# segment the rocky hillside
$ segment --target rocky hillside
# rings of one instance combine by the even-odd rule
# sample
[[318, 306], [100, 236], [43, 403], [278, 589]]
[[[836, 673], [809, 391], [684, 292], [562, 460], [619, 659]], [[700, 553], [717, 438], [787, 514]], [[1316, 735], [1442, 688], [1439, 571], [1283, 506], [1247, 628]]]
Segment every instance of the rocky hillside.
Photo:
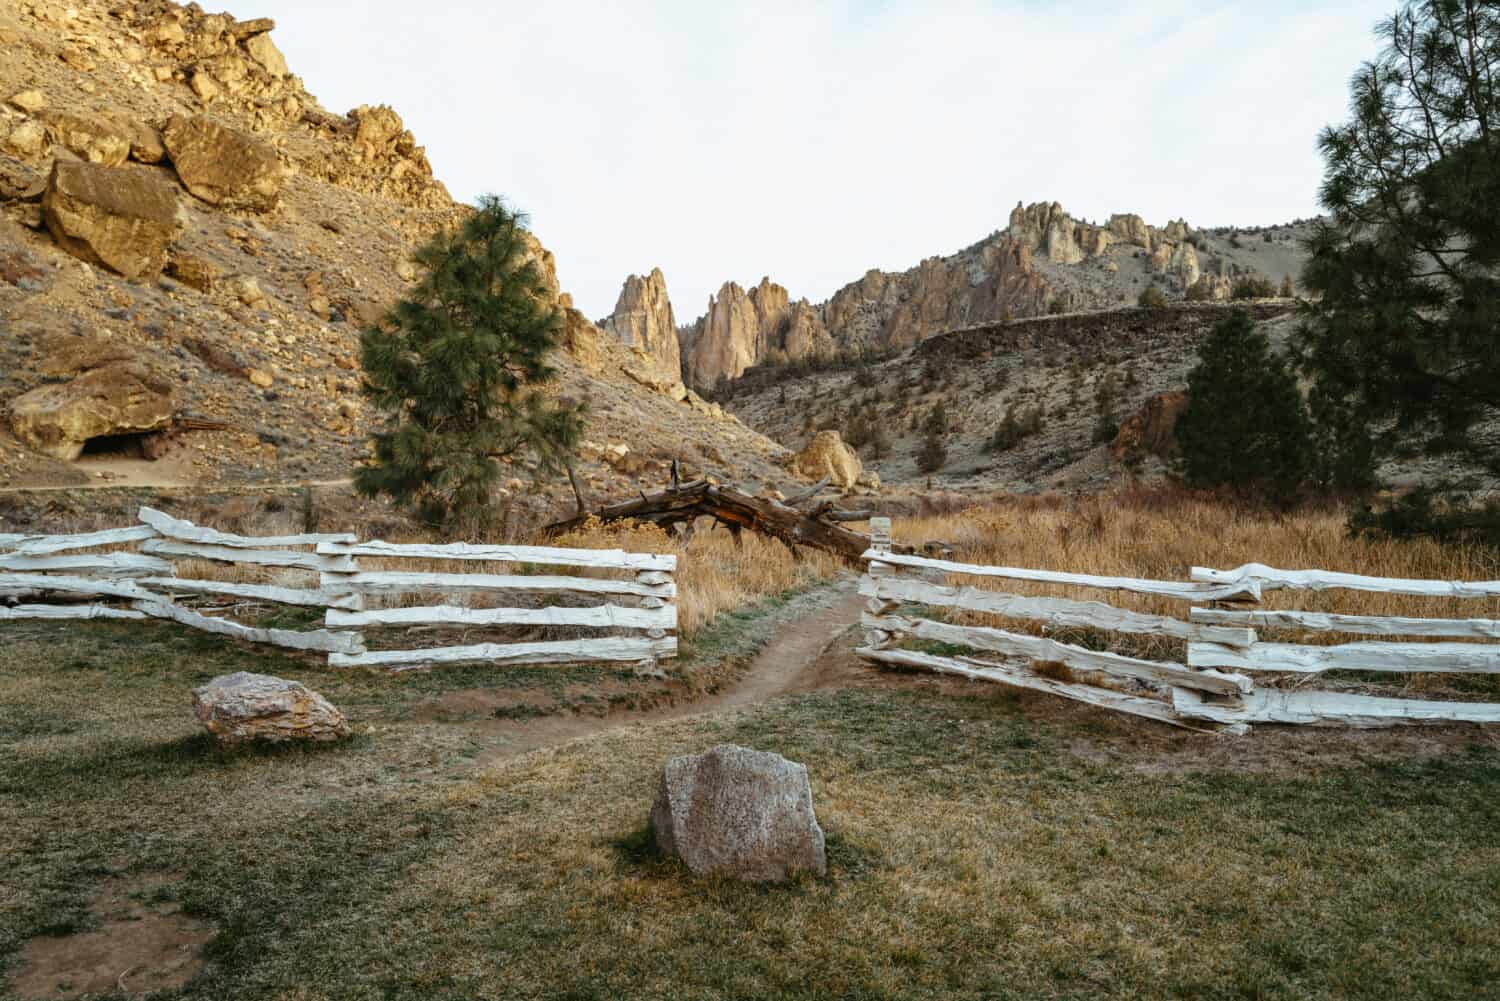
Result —
[[[363, 455], [375, 419], [358, 390], [357, 337], [416, 276], [409, 254], [428, 235], [463, 218], [395, 110], [364, 106], [343, 114], [325, 111], [290, 70], [274, 43], [269, 19], [243, 20], [161, 0], [28, 0], [0, 7], [0, 396], [0, 487], [97, 482], [175, 484], [346, 479]], [[553, 257], [538, 242], [534, 251], [567, 318], [567, 349], [556, 391], [592, 404], [584, 480], [598, 494], [620, 494], [660, 480], [670, 459], [681, 457], [694, 472], [753, 481], [781, 477], [782, 449], [684, 388], [669, 354], [676, 342], [669, 305], [657, 329], [649, 289], [639, 290], [640, 328], [621, 315], [607, 335], [575, 310], [557, 283]], [[548, 498], [524, 488], [526, 470], [518, 467], [510, 489], [529, 498]]]
[[[753, 369], [728, 387], [723, 403], [747, 423], [794, 449], [834, 430], [858, 449], [864, 467], [887, 486], [932, 482], [936, 488], [983, 491], [1095, 490], [1122, 478], [1163, 473], [1176, 443], [1171, 431], [1199, 343], [1230, 308], [1221, 304], [1199, 304], [1152, 310], [1128, 308], [983, 324], [928, 338], [894, 357], [854, 366], [833, 367], [805, 374], [774, 366]], [[1294, 303], [1269, 300], [1247, 306], [1275, 342], [1283, 342], [1295, 323]], [[930, 473], [918, 468], [927, 440], [934, 434], [947, 452], [939, 467]]]
[[[1156, 285], [1168, 299], [1227, 300], [1237, 277], [1260, 277], [1276, 284], [1301, 269], [1303, 224], [1248, 230], [1196, 230], [1180, 219], [1157, 229], [1137, 215], [1114, 215], [1102, 226], [1074, 218], [1055, 202], [1015, 206], [1006, 228], [950, 256], [929, 258], [903, 273], [871, 270], [820, 305], [793, 299], [786, 288], [766, 278], [749, 290], [729, 281], [709, 301], [704, 316], [679, 328], [675, 345], [659, 335], [652, 343], [658, 369], [667, 370], [676, 355], [686, 384], [705, 390], [741, 377], [748, 368], [858, 353], [887, 354], [962, 326], [1058, 313], [1108, 309], [1134, 303], [1144, 289]], [[615, 314], [635, 312], [641, 279], [633, 276], [626, 284]], [[652, 294], [670, 315], [664, 279], [657, 270], [651, 277]], [[642, 342], [627, 326], [619, 335], [633, 346]]]

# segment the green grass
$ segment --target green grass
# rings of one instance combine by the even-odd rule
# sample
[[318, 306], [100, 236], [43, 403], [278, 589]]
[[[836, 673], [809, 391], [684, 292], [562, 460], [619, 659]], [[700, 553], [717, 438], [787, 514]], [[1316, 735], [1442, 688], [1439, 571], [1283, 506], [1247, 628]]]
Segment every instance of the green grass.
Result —
[[[256, 999], [679, 998], [1478, 998], [1500, 993], [1500, 753], [1480, 745], [1435, 758], [1251, 773], [1136, 769], [1130, 749], [1086, 757], [1073, 753], [1087, 725], [1031, 722], [1001, 689], [978, 688], [970, 699], [870, 689], [786, 699], [751, 713], [632, 728], [489, 766], [478, 766], [472, 729], [415, 720], [402, 706], [433, 691], [474, 681], [459, 671], [397, 677], [332, 672], [166, 625], [7, 626], [0, 672], [0, 960], [12, 966], [26, 938], [93, 927], [90, 899], [109, 877], [174, 872], [157, 894], [217, 926], [207, 971], [174, 997]], [[771, 888], [700, 879], [654, 853], [644, 825], [663, 759], [727, 740], [776, 751], [809, 764], [818, 814], [828, 834], [829, 875]], [[351, 711], [357, 736], [336, 748], [223, 751], [196, 729], [187, 690], [213, 675], [241, 668], [301, 678]]]

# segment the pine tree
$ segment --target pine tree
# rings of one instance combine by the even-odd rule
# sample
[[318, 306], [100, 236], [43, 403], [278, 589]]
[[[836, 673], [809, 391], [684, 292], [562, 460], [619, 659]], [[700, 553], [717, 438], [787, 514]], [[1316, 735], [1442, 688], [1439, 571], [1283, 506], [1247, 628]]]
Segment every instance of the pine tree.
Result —
[[1292, 500], [1314, 474], [1311, 429], [1306, 407], [1290, 368], [1244, 311], [1238, 310], [1218, 324], [1201, 348], [1198, 363], [1189, 375], [1188, 403], [1176, 426], [1187, 481], [1193, 486], [1226, 487], [1284, 502]]
[[940, 470], [947, 462], [947, 451], [943, 439], [938, 434], [929, 432], [924, 439], [923, 443], [916, 457], [916, 466], [918, 471], [925, 474], [929, 474]]
[[923, 430], [928, 434], [941, 436], [946, 434], [948, 430], [948, 420], [945, 402], [940, 399], [932, 408], [923, 426]]
[[458, 229], [437, 235], [413, 255], [423, 274], [411, 292], [394, 306], [382, 325], [361, 333], [361, 356], [368, 394], [387, 417], [390, 427], [374, 436], [374, 459], [356, 472], [355, 487], [367, 496], [388, 495], [432, 525], [474, 537], [491, 526], [501, 458], [533, 459], [538, 475], [555, 474], [566, 468], [582, 432], [581, 410], [549, 401], [538, 388], [556, 374], [547, 359], [558, 343], [563, 321], [527, 244], [522, 217], [488, 195]]
[[[1328, 214], [1307, 243], [1310, 256], [1300, 283], [1311, 292], [1308, 321], [1298, 335], [1301, 360], [1330, 409], [1349, 415], [1349, 429], [1379, 425], [1403, 432], [1428, 432], [1427, 447], [1434, 452], [1475, 448], [1468, 431], [1487, 408], [1500, 402], [1500, 352], [1495, 349], [1500, 323], [1500, 90], [1500, 4], [1492, 0], [1420, 0], [1406, 3], [1377, 29], [1385, 49], [1358, 70], [1351, 85], [1351, 119], [1323, 131], [1318, 140], [1326, 164], [1320, 199]], [[1379, 454], [1397, 447], [1394, 434], [1373, 443], [1354, 441], [1355, 447]]]

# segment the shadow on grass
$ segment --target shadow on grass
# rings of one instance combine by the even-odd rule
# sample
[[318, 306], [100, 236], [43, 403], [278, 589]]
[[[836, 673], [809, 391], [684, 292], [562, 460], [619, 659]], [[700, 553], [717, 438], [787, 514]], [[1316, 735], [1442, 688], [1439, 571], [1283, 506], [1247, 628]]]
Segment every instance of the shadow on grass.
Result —
[[[624, 872], [645, 878], [713, 882], [736, 882], [718, 877], [698, 877], [679, 859], [665, 857], [658, 851], [653, 827], [648, 823], [622, 836], [605, 842], [615, 853], [618, 866]], [[801, 873], [785, 884], [746, 884], [773, 890], [779, 886], [795, 886], [807, 881], [816, 883], [835, 884], [863, 879], [880, 869], [884, 863], [884, 855], [880, 850], [848, 839], [839, 832], [825, 832], [826, 875], [820, 877]]]
[[85, 753], [73, 751], [28, 759], [16, 772], [0, 772], [0, 794], [23, 797], [42, 793], [51, 782], [96, 786], [142, 779], [165, 780], [186, 777], [196, 773], [241, 767], [247, 762], [296, 762], [311, 761], [361, 748], [371, 739], [360, 734], [337, 742], [224, 745], [206, 732], [159, 742], [122, 746], [115, 741], [93, 746]]

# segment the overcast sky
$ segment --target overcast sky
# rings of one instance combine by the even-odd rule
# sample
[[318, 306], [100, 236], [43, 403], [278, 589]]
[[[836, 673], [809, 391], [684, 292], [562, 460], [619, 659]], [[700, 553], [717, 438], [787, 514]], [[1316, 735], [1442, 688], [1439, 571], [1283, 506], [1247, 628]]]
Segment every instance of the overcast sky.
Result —
[[276, 17], [275, 42], [329, 111], [387, 102], [401, 114], [456, 199], [497, 192], [531, 215], [533, 230], [556, 255], [561, 284], [592, 319], [610, 313], [625, 275], [663, 268], [679, 323], [698, 316], [723, 280], [752, 284], [765, 274], [816, 303], [872, 267], [901, 271], [929, 255], [948, 254], [1004, 226], [1016, 201], [1060, 201], [1074, 216], [1102, 220], [1113, 212], [1138, 212], [1155, 226], [1181, 216], [1194, 225], [1271, 223], [1314, 214], [1321, 167], [1314, 144], [1318, 128], [1346, 114], [1348, 78], [1377, 48], [1370, 29], [1395, 0], [1330, 2], [976, 2], [937, 0], [728, 4], [701, 0], [607, 4], [550, 0], [516, 3], [260, 1], [236, 15]]

